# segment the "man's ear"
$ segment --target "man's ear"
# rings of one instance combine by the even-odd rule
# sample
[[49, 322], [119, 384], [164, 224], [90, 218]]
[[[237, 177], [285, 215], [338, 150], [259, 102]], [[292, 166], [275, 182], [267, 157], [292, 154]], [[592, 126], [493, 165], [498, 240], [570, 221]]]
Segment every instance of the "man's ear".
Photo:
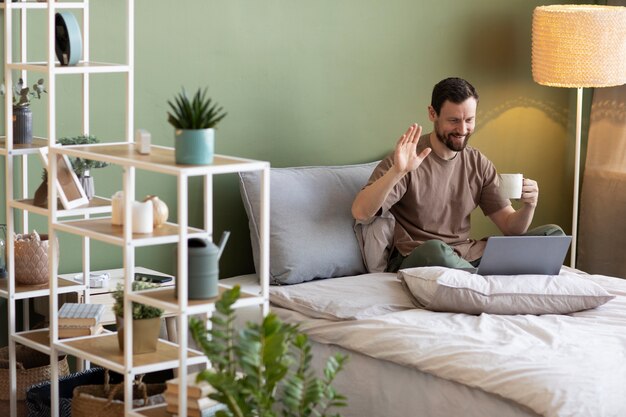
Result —
[[434, 122], [437, 117], [437, 115], [433, 107], [429, 105], [428, 108], [429, 121]]

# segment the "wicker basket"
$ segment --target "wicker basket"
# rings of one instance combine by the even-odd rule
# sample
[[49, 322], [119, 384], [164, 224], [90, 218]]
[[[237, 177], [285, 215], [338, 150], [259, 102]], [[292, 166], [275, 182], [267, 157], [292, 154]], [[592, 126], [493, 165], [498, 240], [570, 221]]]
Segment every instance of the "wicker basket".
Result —
[[[17, 400], [22, 400], [26, 399], [27, 388], [43, 381], [50, 380], [51, 372], [49, 356], [21, 345], [16, 345], [17, 377]], [[0, 349], [0, 400], [10, 400], [9, 364], [9, 356], [8, 347], [4, 347]], [[59, 376], [64, 376], [69, 374], [69, 368], [67, 358], [64, 356], [58, 360]]]
[[[79, 386], [74, 389], [71, 410], [72, 417], [124, 417], [124, 383], [113, 385], [109, 384], [108, 375], [108, 371], [105, 371], [105, 385], [89, 385]], [[163, 394], [166, 388], [166, 384], [149, 384], [143, 383], [140, 378], [133, 385], [133, 408], [164, 403], [165, 399]]]
[[49, 243], [48, 236], [44, 234], [40, 235], [35, 231], [30, 234], [18, 234], [15, 238], [15, 280], [17, 284], [26, 285], [37, 285], [47, 283], [49, 278], [48, 267], [48, 251]]

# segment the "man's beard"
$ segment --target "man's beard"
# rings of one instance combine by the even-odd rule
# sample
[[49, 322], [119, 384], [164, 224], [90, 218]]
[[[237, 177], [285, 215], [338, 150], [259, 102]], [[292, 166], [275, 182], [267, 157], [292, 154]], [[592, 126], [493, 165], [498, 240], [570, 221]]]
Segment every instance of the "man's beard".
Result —
[[465, 138], [461, 144], [458, 144], [452, 137], [457, 135], [451, 133], [445, 136], [435, 127], [435, 132], [438, 139], [442, 143], [451, 150], [456, 152], [460, 152], [466, 147], [471, 134], [467, 133], [465, 136]]

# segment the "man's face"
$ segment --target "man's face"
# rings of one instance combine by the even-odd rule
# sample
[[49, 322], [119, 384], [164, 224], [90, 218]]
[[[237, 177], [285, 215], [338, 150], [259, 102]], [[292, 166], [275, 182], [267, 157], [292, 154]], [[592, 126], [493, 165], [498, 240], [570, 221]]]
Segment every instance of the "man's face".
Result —
[[432, 107], [429, 107], [429, 114], [430, 120], [434, 122], [434, 127], [437, 138], [452, 151], [462, 151], [466, 146], [475, 126], [475, 118], [477, 103], [476, 99], [470, 97], [462, 103], [458, 104], [449, 101], [445, 101], [438, 116]]

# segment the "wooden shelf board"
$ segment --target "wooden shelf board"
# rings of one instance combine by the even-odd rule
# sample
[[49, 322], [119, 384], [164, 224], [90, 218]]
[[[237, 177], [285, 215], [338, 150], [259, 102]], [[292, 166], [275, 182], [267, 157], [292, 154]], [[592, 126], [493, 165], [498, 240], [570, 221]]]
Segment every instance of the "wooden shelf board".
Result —
[[[86, 352], [108, 361], [116, 363], [123, 367], [124, 361], [123, 353], [119, 348], [117, 337], [117, 333], [111, 333], [109, 334], [103, 334], [92, 337], [74, 340], [63, 339], [61, 344], [69, 346], [77, 350]], [[168, 361], [178, 360], [178, 348], [177, 346], [159, 341], [156, 352], [134, 355], [133, 360], [133, 367], [147, 366]], [[203, 356], [194, 352], [188, 352], [188, 358], [198, 357]]]
[[48, 347], [50, 343], [49, 335], [49, 331], [46, 327], [46, 329], [37, 330], [25, 332], [19, 332], [19, 336], [29, 340], [45, 347]]
[[142, 408], [134, 410], [134, 413], [141, 416], [150, 417], [171, 417], [174, 415], [166, 411], [167, 405], [165, 404], [160, 404], [154, 407], [146, 408]]
[[186, 172], [196, 175], [212, 173], [245, 171], [246, 164], [255, 163], [268, 164], [264, 162], [219, 155], [215, 155], [213, 164], [207, 165], [176, 165], [174, 148], [158, 146], [151, 146], [150, 154], [144, 155], [136, 152], [134, 143], [119, 143], [65, 146], [54, 150], [57, 152], [73, 156], [93, 159], [120, 165], [135, 166], [143, 169], [174, 174]]
[[[15, 289], [16, 298], [20, 299], [25, 297], [30, 293], [44, 291], [42, 290], [49, 291], [49, 282], [37, 285], [26, 285], [16, 284]], [[58, 283], [59, 293], [71, 292], [70, 287], [77, 287], [73, 290], [78, 291], [82, 290], [82, 284], [74, 281], [58, 278]], [[0, 292], [3, 296], [8, 293], [8, 279], [0, 279]], [[63, 289], [70, 290], [68, 291], [63, 291]]]
[[[12, 152], [15, 154], [33, 154], [38, 153], [39, 148], [48, 146], [48, 140], [43, 138], [33, 137], [33, 143], [29, 144], [14, 144]], [[0, 139], [0, 154], [7, 154], [6, 137], [2, 136]]]
[[[156, 290], [141, 292], [140, 294], [145, 297], [154, 299], [166, 303], [171, 304], [174, 308], [178, 306], [178, 299], [176, 296], [176, 290], [173, 286], [168, 288], [165, 288]], [[230, 288], [220, 285], [218, 287], [219, 295], [211, 298], [194, 300], [188, 300], [188, 304], [190, 307], [195, 306], [206, 306], [215, 303], [224, 292]], [[242, 291], [239, 299], [243, 299], [255, 297], [255, 295], [249, 294]]]
[[[124, 230], [123, 226], [113, 225], [110, 217], [101, 217], [92, 219], [70, 221], [66, 221], [61, 224], [73, 227], [83, 229], [90, 232], [120, 239], [124, 239]], [[179, 232], [178, 225], [171, 223], [166, 223], [154, 229], [152, 233], [140, 234], [133, 234], [133, 240], [144, 240], [174, 236], [178, 236]], [[203, 233], [201, 229], [188, 228], [188, 234]]]
[[[76, 207], [70, 210], [66, 210], [62, 208], [62, 204], [60, 200], [58, 200], [57, 205], [58, 209], [57, 214], [60, 217], [91, 213], [110, 213], [111, 201], [112, 200], [100, 197], [94, 197], [88, 204]], [[42, 211], [48, 214], [48, 210], [47, 207], [35, 206], [33, 199], [21, 199], [16, 201], [27, 210], [31, 212]], [[30, 211], [28, 207], [31, 207]]]

